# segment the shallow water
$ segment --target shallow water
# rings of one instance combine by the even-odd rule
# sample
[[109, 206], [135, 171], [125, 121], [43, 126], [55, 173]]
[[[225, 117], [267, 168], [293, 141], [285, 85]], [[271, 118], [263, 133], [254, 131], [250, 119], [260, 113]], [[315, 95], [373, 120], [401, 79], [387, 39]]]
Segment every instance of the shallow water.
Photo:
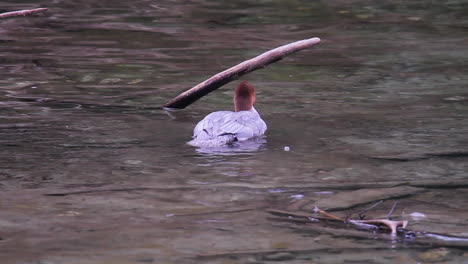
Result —
[[[270, 208], [294, 211], [309, 210], [314, 203], [351, 191], [366, 193], [379, 188], [408, 184], [418, 187], [418, 191], [400, 196], [394, 195], [371, 215], [385, 217], [394, 200], [400, 200], [394, 217], [409, 220], [409, 229], [467, 237], [468, 221], [466, 186], [468, 163], [467, 153], [468, 112], [467, 69], [468, 53], [468, 3], [461, 1], [430, 2], [422, 1], [258, 1], [93, 1], [2, 1], [0, 12], [49, 6], [47, 16], [0, 19], [0, 257], [4, 263], [267, 263], [278, 261], [289, 263], [339, 263], [345, 261], [362, 263], [427, 262], [460, 263], [466, 259], [467, 242], [451, 244], [376, 238], [372, 232], [363, 232], [358, 235], [336, 233], [272, 219], [265, 209]], [[158, 107], [180, 93], [214, 74], [272, 48], [294, 41], [316, 36], [323, 40], [319, 45], [289, 56], [281, 61], [242, 77], [257, 87], [257, 108], [269, 127], [265, 140], [252, 148], [203, 152], [186, 145], [196, 122], [212, 111], [232, 109], [232, 82], [183, 110], [166, 112]], [[351, 208], [335, 213], [342, 216], [360, 209]], [[359, 203], [359, 198], [349, 197], [362, 207], [374, 202]]]

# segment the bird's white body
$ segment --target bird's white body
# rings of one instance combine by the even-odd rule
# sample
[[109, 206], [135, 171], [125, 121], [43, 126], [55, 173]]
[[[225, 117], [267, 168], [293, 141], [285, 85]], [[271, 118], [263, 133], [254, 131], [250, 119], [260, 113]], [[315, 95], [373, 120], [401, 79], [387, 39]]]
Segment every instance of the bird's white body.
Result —
[[211, 113], [198, 123], [194, 129], [193, 136], [193, 140], [189, 141], [188, 144], [198, 147], [216, 147], [231, 144], [238, 141], [243, 141], [257, 137], [262, 136], [267, 129], [266, 123], [262, 119], [253, 106], [250, 110], [240, 111], [235, 112], [231, 111], [219, 111]]

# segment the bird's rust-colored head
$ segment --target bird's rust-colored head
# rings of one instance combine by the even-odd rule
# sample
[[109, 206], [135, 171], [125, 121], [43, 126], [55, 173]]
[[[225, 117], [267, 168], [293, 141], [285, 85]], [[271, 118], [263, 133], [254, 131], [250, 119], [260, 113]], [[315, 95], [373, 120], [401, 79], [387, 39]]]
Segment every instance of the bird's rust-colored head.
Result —
[[254, 87], [249, 83], [247, 81], [243, 81], [236, 87], [235, 91], [234, 100], [235, 110], [236, 112], [241, 111], [246, 111], [250, 110], [253, 106], [255, 102], [256, 98], [255, 91]]

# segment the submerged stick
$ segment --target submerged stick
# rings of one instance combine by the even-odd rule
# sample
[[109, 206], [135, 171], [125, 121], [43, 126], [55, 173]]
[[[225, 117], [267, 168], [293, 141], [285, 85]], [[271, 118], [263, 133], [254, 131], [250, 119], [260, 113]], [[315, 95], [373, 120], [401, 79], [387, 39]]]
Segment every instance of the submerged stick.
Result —
[[374, 219], [370, 220], [349, 220], [349, 222], [356, 225], [365, 224], [379, 225], [383, 225], [390, 229], [391, 233], [391, 235], [396, 235], [398, 227], [402, 227], [404, 229], [408, 225], [408, 221], [404, 220], [405, 221], [398, 221], [386, 219]]
[[181, 109], [191, 104], [205, 95], [230, 82], [241, 76], [277, 61], [288, 55], [307, 48], [319, 43], [320, 43], [320, 38], [311, 38], [284, 45], [266, 52], [256, 57], [241, 63], [217, 74], [181, 94], [164, 105], [165, 108], [176, 108]]
[[47, 8], [36, 8], [38, 9], [21, 10], [9, 12], [3, 13], [0, 14], [0, 18], [6, 18], [11, 17], [24, 16], [36, 14], [40, 13], [45, 12], [49, 9]]
[[314, 213], [318, 213], [335, 220], [346, 222], [344, 221], [346, 220], [342, 218], [331, 214], [325, 211], [320, 209], [315, 205], [314, 206]]

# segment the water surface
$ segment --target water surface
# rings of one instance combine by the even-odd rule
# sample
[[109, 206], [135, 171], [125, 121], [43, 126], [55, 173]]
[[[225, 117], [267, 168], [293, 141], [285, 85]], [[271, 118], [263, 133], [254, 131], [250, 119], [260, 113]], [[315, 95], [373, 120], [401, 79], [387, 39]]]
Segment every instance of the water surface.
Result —
[[[393, 197], [372, 214], [376, 217], [385, 217], [395, 199], [400, 201], [394, 217], [409, 220], [410, 229], [467, 237], [466, 184], [455, 188], [448, 183], [468, 181], [467, 139], [468, 125], [467, 63], [468, 59], [468, 4], [463, 1], [428, 2], [424, 1], [230, 1], [2, 1], [0, 12], [40, 7], [51, 8], [45, 16], [0, 19], [0, 257], [4, 263], [268, 263], [283, 258], [284, 263], [339, 263], [345, 260], [363, 263], [426, 262], [461, 262], [466, 256], [467, 243], [456, 246], [373, 238], [372, 232], [360, 237], [308, 230], [305, 226], [271, 220], [266, 208], [303, 211], [321, 199], [348, 191], [361, 191], [398, 184], [428, 182], [436, 183], [403, 197]], [[158, 107], [180, 93], [218, 72], [270, 49], [290, 42], [318, 36], [322, 43], [244, 77], [257, 88], [257, 108], [269, 127], [265, 140], [258, 148], [225, 152], [198, 151], [186, 144], [197, 121], [212, 111], [232, 109], [232, 92], [236, 82], [223, 87], [183, 110], [167, 112]], [[51, 197], [45, 194], [84, 191], [90, 192]], [[355, 208], [335, 213], [343, 216], [359, 209]], [[415, 212], [425, 214], [423, 218], [410, 217]]]

